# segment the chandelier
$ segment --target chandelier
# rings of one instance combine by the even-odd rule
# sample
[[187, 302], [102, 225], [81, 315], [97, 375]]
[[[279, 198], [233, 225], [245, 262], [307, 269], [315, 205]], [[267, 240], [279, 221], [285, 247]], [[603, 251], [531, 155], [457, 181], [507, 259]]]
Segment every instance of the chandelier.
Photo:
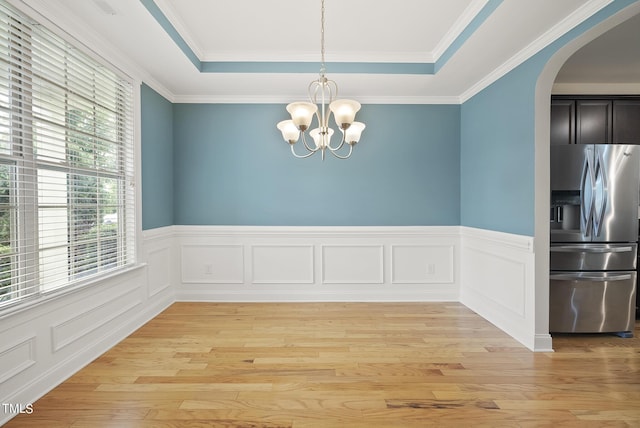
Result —
[[[352, 154], [353, 147], [359, 140], [365, 124], [355, 121], [355, 116], [361, 106], [357, 101], [336, 98], [338, 94], [338, 88], [336, 83], [326, 77], [324, 37], [325, 11], [324, 0], [321, 1], [321, 65], [318, 79], [311, 82], [308, 87], [309, 102], [295, 102], [287, 105], [286, 109], [291, 116], [291, 120], [285, 120], [278, 123], [277, 127], [282, 133], [284, 140], [289, 143], [292, 154], [298, 158], [306, 158], [321, 151], [323, 161], [327, 150], [337, 158], [346, 159]], [[336, 124], [342, 135], [341, 140], [336, 146], [331, 146], [331, 139], [335, 130], [328, 126], [332, 112]], [[294, 146], [301, 137], [306, 152], [302, 154], [296, 153]], [[317, 120], [317, 127], [310, 129], [314, 115]], [[313, 145], [308, 141], [310, 136], [313, 141]], [[349, 147], [344, 149], [345, 143]]]

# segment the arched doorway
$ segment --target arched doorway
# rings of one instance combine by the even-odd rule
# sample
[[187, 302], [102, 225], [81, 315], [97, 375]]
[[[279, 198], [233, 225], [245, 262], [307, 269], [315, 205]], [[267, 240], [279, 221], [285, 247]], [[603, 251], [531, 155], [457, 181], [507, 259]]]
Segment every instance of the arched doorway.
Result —
[[549, 232], [550, 184], [549, 180], [550, 170], [550, 147], [549, 143], [550, 127], [550, 97], [554, 81], [561, 67], [573, 53], [594, 39], [635, 15], [640, 14], [640, 2], [637, 2], [583, 33], [556, 51], [549, 60], [538, 77], [535, 95], [535, 228], [534, 241], [535, 263], [535, 349], [540, 351], [551, 350], [553, 345], [548, 341], [549, 287], [548, 273], [549, 269]]

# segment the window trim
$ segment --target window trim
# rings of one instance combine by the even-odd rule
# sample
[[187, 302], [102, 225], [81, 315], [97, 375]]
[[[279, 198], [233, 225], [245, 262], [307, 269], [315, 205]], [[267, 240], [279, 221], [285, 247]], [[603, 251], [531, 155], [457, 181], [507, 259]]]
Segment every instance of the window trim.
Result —
[[[10, 300], [0, 303], [0, 318], [32, 308], [63, 296], [94, 288], [98, 284], [109, 282], [122, 275], [128, 275], [146, 265], [140, 261], [141, 211], [141, 197], [139, 185], [141, 178], [141, 147], [140, 124], [141, 120], [140, 81], [132, 78], [118, 66], [107, 60], [100, 54], [63, 30], [30, 6], [23, 3], [8, 0], [7, 4], [30, 22], [34, 21], [81, 52], [92, 61], [108, 70], [120, 80], [129, 85], [130, 91], [127, 105], [124, 110], [129, 110], [126, 119], [128, 126], [129, 142], [126, 143], [127, 160], [118, 162], [118, 170], [127, 169], [123, 174], [123, 193], [127, 193], [127, 187], [131, 188], [129, 196], [122, 196], [124, 210], [129, 212], [128, 217], [133, 226], [118, 226], [128, 230], [123, 232], [121, 236], [127, 241], [125, 245], [118, 239], [118, 247], [124, 247], [122, 251], [125, 262], [122, 266], [84, 279], [70, 279], [65, 285], [46, 290], [42, 290], [42, 284], [38, 284], [39, 289], [35, 294]], [[20, 223], [28, 222], [37, 225], [38, 208], [28, 213], [22, 213], [23, 219], [11, 220]], [[37, 234], [33, 233], [31, 240], [35, 242], [35, 246], [39, 249]], [[38, 272], [38, 262], [32, 262], [30, 270]], [[28, 228], [18, 228], [18, 233], [29, 235]], [[34, 156], [32, 160], [34, 171], [38, 170], [38, 162]], [[13, 161], [2, 157], [0, 163], [10, 165]], [[118, 122], [116, 133], [122, 135], [121, 121]], [[17, 183], [25, 183], [22, 179]], [[38, 227], [31, 229], [37, 231]]]

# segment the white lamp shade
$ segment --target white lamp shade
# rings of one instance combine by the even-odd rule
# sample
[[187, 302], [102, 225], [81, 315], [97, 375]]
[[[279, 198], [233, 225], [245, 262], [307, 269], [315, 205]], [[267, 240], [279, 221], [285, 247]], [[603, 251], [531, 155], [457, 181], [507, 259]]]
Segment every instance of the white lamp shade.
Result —
[[289, 104], [286, 108], [289, 113], [290, 113], [292, 121], [299, 130], [304, 131], [309, 127], [313, 119], [313, 115], [317, 112], [318, 108], [315, 104], [308, 102], [296, 102]]
[[352, 124], [355, 119], [356, 113], [360, 110], [361, 106], [357, 101], [343, 99], [334, 101], [330, 104], [330, 108], [333, 113], [335, 121], [338, 127], [342, 129], [346, 129]]
[[328, 128], [328, 134], [322, 134], [320, 128], [315, 128], [308, 133], [313, 139], [317, 148], [325, 147], [329, 145], [332, 136], [334, 132], [333, 128]]
[[300, 132], [292, 120], [285, 120], [278, 123], [277, 127], [282, 133], [284, 140], [291, 144], [293, 144], [298, 141]]
[[345, 131], [345, 141], [349, 144], [353, 145], [357, 143], [360, 139], [362, 131], [365, 129], [365, 124], [360, 122], [353, 122]]

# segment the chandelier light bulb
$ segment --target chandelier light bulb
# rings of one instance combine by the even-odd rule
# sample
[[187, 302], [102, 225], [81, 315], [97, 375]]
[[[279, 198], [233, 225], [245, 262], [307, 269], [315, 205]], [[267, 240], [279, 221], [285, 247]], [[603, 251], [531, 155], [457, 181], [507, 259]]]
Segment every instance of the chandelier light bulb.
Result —
[[361, 134], [365, 127], [366, 127], [364, 123], [358, 122], [353, 122], [345, 131], [345, 141], [347, 144], [354, 145], [360, 140]]
[[331, 138], [335, 131], [331, 128], [325, 128], [324, 132], [319, 128], [315, 128], [308, 133], [313, 138], [315, 145], [317, 149], [321, 149], [329, 147]]
[[287, 105], [287, 110], [290, 114], [293, 122], [300, 131], [304, 131], [309, 128], [314, 116], [318, 109], [317, 105], [309, 102], [295, 102]]
[[284, 140], [290, 144], [294, 144], [299, 140], [300, 132], [292, 120], [285, 120], [278, 123], [277, 127], [281, 132]]
[[355, 114], [359, 111], [361, 106], [359, 102], [356, 101], [343, 99], [334, 101], [330, 104], [330, 108], [334, 116], [335, 121], [337, 125], [340, 129], [346, 129], [352, 124], [355, 119]]

